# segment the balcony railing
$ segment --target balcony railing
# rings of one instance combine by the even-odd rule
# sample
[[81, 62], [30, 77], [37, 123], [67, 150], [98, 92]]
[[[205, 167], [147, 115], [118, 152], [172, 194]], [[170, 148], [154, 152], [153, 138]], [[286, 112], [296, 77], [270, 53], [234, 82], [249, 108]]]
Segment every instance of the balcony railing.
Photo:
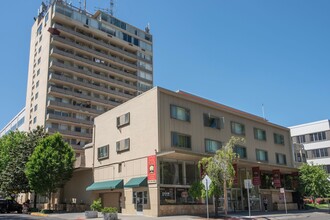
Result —
[[74, 110], [78, 112], [84, 112], [92, 114], [95, 116], [99, 115], [105, 112], [100, 110], [84, 107], [80, 105], [74, 105], [67, 103], [65, 103], [49, 100], [47, 103], [47, 107], [51, 107], [57, 109], [59, 109], [72, 110], [70, 111]]
[[64, 81], [68, 83], [70, 83], [74, 85], [78, 85], [82, 87], [91, 89], [97, 92], [102, 92], [106, 94], [106, 95], [110, 93], [119, 98], [122, 99], [126, 98], [125, 102], [126, 101], [134, 97], [135, 96], [131, 95], [116, 91], [99, 86], [98, 86], [84, 82], [83, 82], [69, 78], [64, 76], [60, 76], [55, 74], [50, 73], [49, 75], [49, 79], [50, 81], [53, 79], [60, 81]]
[[92, 134], [90, 133], [85, 133], [73, 131], [67, 130], [63, 130], [52, 128], [46, 128], [46, 132], [52, 134], [58, 132], [64, 136], [77, 137], [75, 138], [84, 139], [91, 140], [92, 138]]
[[[113, 83], [114, 86], [118, 86], [118, 85], [122, 86], [121, 88], [131, 89], [135, 91], [136, 91], [137, 88], [136, 85], [128, 84], [121, 81], [116, 80], [109, 78], [108, 77], [92, 73], [91, 71], [83, 69], [80, 69], [76, 67], [58, 62], [58, 61], [53, 60], [50, 64], [50, 68], [52, 68], [54, 66], [58, 68], [60, 68], [64, 70], [69, 70], [82, 75], [83, 76], [88, 76], [102, 80], [108, 83]], [[138, 78], [139, 80], [139, 77]]]
[[125, 66], [128, 66], [134, 69], [138, 68], [137, 64], [133, 64], [119, 59], [94, 50], [87, 47], [85, 47], [74, 42], [67, 40], [64, 39], [58, 36], [53, 36], [54, 41], [57, 41], [63, 43], [61, 44], [69, 45], [73, 47], [82, 51], [87, 51], [92, 54], [94, 54], [105, 59], [110, 60], [116, 63], [119, 63]]
[[69, 117], [61, 116], [53, 114], [49, 114], [49, 112], [46, 117], [46, 120], [55, 120], [59, 121], [70, 122], [76, 124], [81, 124], [89, 126], [89, 127], [93, 125], [93, 121], [91, 121], [80, 119]]
[[139, 57], [135, 54], [130, 53], [117, 47], [115, 47], [109, 44], [103, 43], [105, 42], [100, 41], [88, 36], [65, 27], [57, 24], [53, 24], [55, 25], [52, 27], [56, 28], [61, 31], [61, 30], [65, 32], [79, 37], [87, 41], [92, 42], [98, 45], [117, 52], [121, 54], [125, 54], [125, 55], [130, 57], [136, 59]]
[[98, 67], [104, 70], [114, 73], [118, 74], [118, 76], [125, 76], [131, 79], [137, 79], [137, 77], [135, 74], [127, 73], [121, 70], [119, 70], [104, 64], [98, 63], [88, 59], [80, 57], [64, 51], [62, 51], [56, 48], [52, 48], [50, 54], [57, 54], [61, 55], [65, 58], [71, 58], [73, 62], [74, 61], [79, 61], [84, 64], [88, 64], [92, 66], [93, 67]]
[[48, 92], [51, 93], [55, 93], [69, 97], [76, 97], [84, 100], [98, 103], [102, 105], [114, 107], [118, 106], [121, 103], [103, 99], [94, 97], [80, 93], [75, 92], [52, 86], [51, 85], [48, 89]]

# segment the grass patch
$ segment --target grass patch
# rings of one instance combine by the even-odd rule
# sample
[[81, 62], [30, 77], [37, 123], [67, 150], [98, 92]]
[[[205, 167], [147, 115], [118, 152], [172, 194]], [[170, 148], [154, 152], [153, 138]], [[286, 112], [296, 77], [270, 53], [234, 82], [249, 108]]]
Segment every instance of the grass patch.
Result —
[[311, 204], [305, 204], [305, 207], [308, 209], [315, 209], [313, 208], [320, 209], [328, 209], [328, 204], [315, 204], [317, 205]]

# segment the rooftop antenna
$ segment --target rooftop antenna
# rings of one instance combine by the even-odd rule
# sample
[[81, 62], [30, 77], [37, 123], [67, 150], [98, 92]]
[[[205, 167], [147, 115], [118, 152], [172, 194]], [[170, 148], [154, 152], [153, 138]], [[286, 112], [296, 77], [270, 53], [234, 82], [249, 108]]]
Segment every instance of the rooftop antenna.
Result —
[[150, 31], [150, 23], [148, 22], [147, 26], [145, 28], [145, 32], [149, 33]]
[[103, 8], [95, 7], [95, 9], [100, 10], [106, 12], [112, 16], [114, 15], [114, 0], [110, 0], [110, 8]]
[[110, 7], [109, 11], [111, 16], [115, 15], [114, 14], [114, 0], [110, 0]]
[[86, 13], [87, 9], [87, 2], [88, 1], [84, 0], [84, 10]]

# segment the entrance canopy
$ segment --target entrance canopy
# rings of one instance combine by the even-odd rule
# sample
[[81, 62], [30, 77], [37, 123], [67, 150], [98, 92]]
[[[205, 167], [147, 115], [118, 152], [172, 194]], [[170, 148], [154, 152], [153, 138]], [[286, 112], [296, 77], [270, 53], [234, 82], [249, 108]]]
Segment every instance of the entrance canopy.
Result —
[[86, 191], [105, 190], [112, 189], [122, 189], [123, 187], [123, 181], [122, 179], [120, 180], [115, 180], [99, 182], [96, 182], [86, 188]]
[[138, 178], [133, 178], [128, 181], [124, 186], [126, 188], [144, 187], [147, 187], [147, 177], [136, 177]]

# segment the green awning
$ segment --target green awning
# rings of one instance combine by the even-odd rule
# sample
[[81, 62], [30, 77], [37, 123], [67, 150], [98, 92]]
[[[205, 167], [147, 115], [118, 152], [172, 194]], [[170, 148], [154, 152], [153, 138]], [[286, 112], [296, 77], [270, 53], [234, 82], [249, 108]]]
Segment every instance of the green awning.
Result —
[[136, 177], [138, 178], [133, 178], [128, 181], [124, 186], [124, 187], [128, 188], [143, 187], [147, 187], [147, 177]]
[[86, 188], [86, 191], [105, 190], [112, 189], [122, 189], [123, 187], [123, 181], [122, 179], [120, 180], [115, 180], [99, 182], [96, 182]]

